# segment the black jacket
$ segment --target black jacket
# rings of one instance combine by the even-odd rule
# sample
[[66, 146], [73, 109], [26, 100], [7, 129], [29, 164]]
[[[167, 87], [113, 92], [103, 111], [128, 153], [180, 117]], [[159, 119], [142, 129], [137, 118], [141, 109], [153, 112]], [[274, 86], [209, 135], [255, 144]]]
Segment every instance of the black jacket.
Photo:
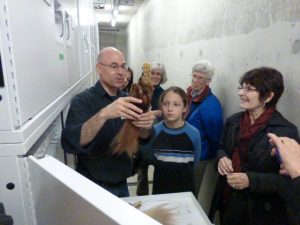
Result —
[[300, 225], [300, 176], [299, 176], [291, 180], [290, 180], [290, 181], [283, 192], [281, 192], [281, 195], [283, 199], [290, 208], [292, 210], [293, 220], [294, 224]]
[[[288, 182], [288, 178], [279, 174], [280, 164], [275, 157], [270, 154], [272, 147], [269, 142], [267, 135], [270, 132], [280, 136], [284, 136], [299, 140], [297, 128], [283, 117], [279, 112], [275, 111], [265, 126], [260, 129], [249, 143], [247, 148], [248, 152], [247, 160], [241, 163], [242, 171], [246, 172], [249, 179], [249, 187], [243, 190], [235, 190], [231, 189], [229, 193], [228, 202], [221, 207], [224, 211], [227, 218], [245, 218], [243, 225], [249, 224], [254, 225], [282, 224], [287, 225], [288, 221], [285, 204], [280, 197], [280, 192], [286, 190], [285, 188]], [[238, 145], [235, 141], [240, 128], [239, 123], [244, 112], [240, 112], [227, 119], [221, 142], [220, 149], [217, 155], [218, 159], [226, 156], [231, 159], [234, 147]], [[218, 200], [224, 199], [223, 196], [226, 179], [221, 178], [217, 188]], [[237, 223], [230, 222], [232, 225]], [[237, 213], [242, 215], [236, 215]]]
[[119, 155], [112, 155], [109, 151], [111, 142], [123, 125], [124, 120], [118, 118], [107, 120], [94, 139], [85, 147], [80, 146], [79, 141], [80, 143], [81, 128], [85, 122], [97, 113], [103, 108], [119, 98], [124, 96], [124, 92], [118, 91], [117, 96], [109, 96], [99, 81], [94, 86], [82, 92], [74, 97], [71, 103], [66, 122], [66, 125], [62, 133], [61, 143], [64, 150], [69, 153], [77, 154], [78, 161], [76, 167], [76, 171], [94, 181], [112, 184], [115, 184], [126, 181], [127, 177], [131, 176], [133, 172], [133, 163], [126, 153]]

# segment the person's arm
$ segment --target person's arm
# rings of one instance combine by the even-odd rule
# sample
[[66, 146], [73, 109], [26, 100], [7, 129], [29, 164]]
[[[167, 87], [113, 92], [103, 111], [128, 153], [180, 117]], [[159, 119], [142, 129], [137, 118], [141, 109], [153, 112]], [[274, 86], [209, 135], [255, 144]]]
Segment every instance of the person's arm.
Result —
[[225, 128], [224, 128], [220, 142], [219, 148], [220, 148], [217, 152], [217, 156], [218, 162], [217, 166], [218, 172], [220, 175], [224, 176], [232, 172], [233, 172], [233, 168], [231, 159], [226, 151], [226, 143], [235, 141], [233, 140], [229, 140], [230, 136], [229, 131], [230, 130], [228, 120], [225, 124]]
[[100, 111], [90, 119], [84, 123], [81, 129], [80, 140], [80, 146], [84, 146], [91, 142], [107, 120], [107, 119], [103, 113], [104, 112]]
[[197, 135], [194, 142], [195, 142], [194, 144], [195, 148], [194, 146], [195, 150], [194, 161], [194, 166], [195, 166], [200, 162], [201, 154], [201, 137], [199, 132], [197, 129]]
[[283, 174], [287, 174], [291, 176], [293, 178], [300, 176], [300, 146], [295, 140], [285, 137], [279, 137], [274, 134], [269, 133], [268, 136], [270, 138], [270, 142], [277, 146], [278, 153], [276, 154], [279, 154], [282, 162], [282, 164], [280, 172]]
[[295, 214], [295, 219], [300, 225], [300, 164], [299, 166], [300, 158], [300, 147], [298, 143], [294, 140], [286, 137], [279, 137], [274, 134], [270, 133], [268, 135], [269, 139], [270, 137], [270, 141], [277, 149], [277, 153], [274, 147], [272, 153], [273, 155], [278, 154], [280, 155], [280, 159], [282, 163], [280, 171], [281, 174], [286, 174], [290, 175], [292, 179], [286, 186], [286, 187], [280, 194], [282, 198], [286, 203], [286, 204], [292, 208]]
[[102, 109], [82, 125], [80, 137], [80, 146], [85, 146], [93, 140], [97, 134], [101, 129], [107, 120], [120, 117], [128, 119], [137, 119], [141, 117], [142, 110], [132, 103], [141, 103], [142, 100], [132, 97], [120, 97], [115, 101]]
[[203, 118], [201, 122], [203, 127], [203, 131], [205, 132], [205, 137], [206, 137], [209, 144], [208, 158], [214, 158], [219, 148], [220, 139], [222, 134], [223, 126], [223, 119], [222, 112], [221, 108], [215, 107], [215, 108], [210, 110], [214, 112], [212, 112], [208, 115], [203, 115], [202, 118]]
[[157, 117], [161, 116], [161, 111], [159, 110], [155, 110], [153, 111], [149, 111], [140, 115], [140, 117], [132, 122], [134, 126], [139, 127], [141, 130], [140, 134], [140, 138], [145, 139], [146, 139], [150, 136], [152, 127], [154, 122]]

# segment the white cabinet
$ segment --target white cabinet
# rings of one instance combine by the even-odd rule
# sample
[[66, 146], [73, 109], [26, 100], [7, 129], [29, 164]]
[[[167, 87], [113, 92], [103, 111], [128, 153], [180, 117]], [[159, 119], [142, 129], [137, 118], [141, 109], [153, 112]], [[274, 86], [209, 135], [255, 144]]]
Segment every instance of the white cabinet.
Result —
[[92, 76], [95, 72], [93, 64], [99, 50], [95, 38], [91, 39], [90, 29], [94, 29], [95, 25], [93, 18], [92, 0], [30, 0], [26, 1], [12, 0], [0, 0], [0, 53], [1, 57], [0, 90], [0, 156], [24, 155], [45, 131], [52, 122], [70, 101], [73, 96], [86, 87], [91, 85]]
[[6, 209], [6, 213], [12, 216], [16, 225], [46, 225], [50, 224], [69, 225], [81, 225], [85, 224], [92, 225], [142, 225], [159, 225], [159, 223], [147, 216], [124, 201], [113, 195], [55, 159], [50, 156], [40, 159], [31, 156], [28, 158], [19, 159], [15, 157], [10, 157], [5, 161], [0, 158], [0, 163], [4, 163], [7, 169], [6, 171], [0, 170], [0, 186], [1, 200], [4, 204]]
[[[5, 102], [9, 102], [7, 113], [12, 114], [0, 118], [0, 131], [5, 129], [14, 130], [23, 125], [42, 109], [62, 94], [68, 88], [67, 65], [65, 56], [66, 52], [65, 46], [56, 39], [56, 30], [54, 4], [50, 6], [43, 1], [29, 0], [25, 2], [21, 2], [17, 0], [12, 0], [6, 1], [2, 0], [1, 3], [1, 13], [1, 30], [2, 48], [1, 55], [2, 63], [5, 68], [4, 72], [5, 84], [1, 89], [7, 89], [2, 97], [6, 101], [1, 101], [0, 104], [4, 104]], [[10, 121], [9, 127], [2, 128], [2, 122], [7, 120], [10, 117]]]
[[[14, 220], [14, 224], [31, 225], [57, 224], [62, 225], [81, 225], [85, 224], [92, 225], [157, 225], [161, 224], [146, 215], [140, 211], [145, 210], [156, 206], [163, 205], [174, 213], [174, 225], [193, 224], [212, 225], [195, 198], [191, 193], [182, 193], [125, 198], [121, 199], [113, 195], [49, 155], [40, 159], [30, 156], [31, 157], [19, 159], [15, 157], [10, 157], [5, 160], [0, 158], [0, 163], [6, 166], [7, 170], [0, 170], [0, 186], [1, 200], [4, 204], [6, 209], [6, 213], [12, 216]], [[141, 210], [138, 210], [127, 203], [135, 203], [140, 200], [142, 204]]]
[[[0, 124], [0, 131], [16, 130], [22, 126], [49, 104], [59, 97], [81, 78], [92, 73], [94, 69], [94, 64], [95, 60], [92, 61], [91, 56], [95, 58], [98, 52], [94, 37], [92, 38], [89, 31], [94, 29], [93, 10], [91, 0], [68, 1], [68, 0], [39, 1], [33, 0], [24, 1], [14, 0], [0, 0], [0, 19], [1, 35], [0, 44], [2, 68], [2, 73], [0, 81], [0, 93], [1, 97], [0, 106], [1, 111]], [[90, 53], [93, 48], [93, 55]]]

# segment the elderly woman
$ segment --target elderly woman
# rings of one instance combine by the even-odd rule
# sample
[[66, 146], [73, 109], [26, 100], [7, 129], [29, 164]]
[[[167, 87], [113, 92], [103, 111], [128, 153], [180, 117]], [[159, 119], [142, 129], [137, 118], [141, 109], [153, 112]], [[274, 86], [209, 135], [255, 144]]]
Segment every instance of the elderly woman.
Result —
[[162, 63], [161, 63], [156, 62], [151, 64], [151, 76], [152, 82], [154, 86], [154, 91], [152, 96], [151, 107], [152, 105], [152, 110], [156, 110], [160, 108], [159, 105], [159, 100], [160, 96], [164, 90], [160, 85], [163, 84], [167, 81], [167, 77], [165, 67]]
[[191, 86], [187, 89], [190, 104], [189, 108], [189, 112], [186, 119], [188, 122], [199, 130], [201, 137], [201, 160], [195, 172], [196, 174], [195, 185], [196, 183], [196, 193], [198, 192], [201, 184], [202, 180], [208, 161], [216, 156], [216, 153], [219, 148], [219, 143], [223, 127], [223, 114], [221, 105], [218, 99], [212, 92], [209, 86], [212, 80], [214, 73], [214, 69], [212, 65], [209, 61], [199, 61], [193, 66], [192, 71], [192, 81]]
[[223, 177], [222, 194], [222, 204], [220, 209], [221, 223], [223, 225], [285, 225], [289, 224], [285, 205], [279, 195], [281, 187], [285, 186], [288, 178], [278, 174], [280, 164], [277, 159], [270, 154], [272, 147], [268, 140], [267, 132], [270, 132], [280, 136], [289, 137], [293, 139], [299, 140], [297, 128], [280, 114], [276, 109], [276, 105], [284, 89], [282, 74], [273, 68], [262, 67], [251, 70], [245, 73], [240, 79], [239, 95], [240, 99], [240, 106], [244, 111], [233, 115], [227, 119], [218, 156], [218, 172]]

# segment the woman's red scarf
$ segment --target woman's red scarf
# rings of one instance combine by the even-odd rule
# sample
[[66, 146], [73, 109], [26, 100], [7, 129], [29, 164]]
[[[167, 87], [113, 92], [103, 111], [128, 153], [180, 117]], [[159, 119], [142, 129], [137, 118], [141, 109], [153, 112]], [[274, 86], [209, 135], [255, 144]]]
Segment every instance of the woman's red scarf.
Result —
[[273, 114], [275, 110], [275, 108], [271, 108], [266, 110], [258, 117], [252, 125], [250, 117], [249, 112], [246, 111], [240, 121], [240, 131], [237, 135], [237, 139], [238, 147], [235, 147], [234, 152], [232, 158], [232, 163], [234, 171], [235, 172], [241, 172], [241, 162], [243, 162], [247, 160], [248, 150], [247, 148], [250, 141], [258, 131], [258, 130], [264, 126], [271, 117]]
[[190, 102], [201, 103], [203, 101], [208, 94], [209, 92], [209, 85], [207, 85], [198, 96], [192, 97], [192, 86], [188, 87], [187, 90], [187, 92], [190, 105], [192, 103]]

